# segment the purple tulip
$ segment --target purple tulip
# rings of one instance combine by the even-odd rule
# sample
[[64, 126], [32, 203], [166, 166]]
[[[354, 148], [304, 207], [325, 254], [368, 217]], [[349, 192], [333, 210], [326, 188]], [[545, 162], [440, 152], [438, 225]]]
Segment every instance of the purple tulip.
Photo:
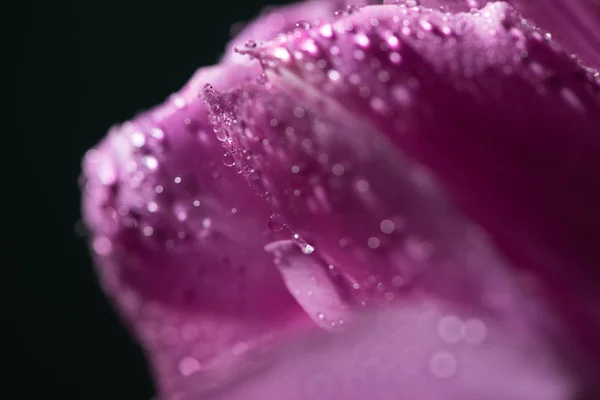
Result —
[[467, 0], [373, 1], [314, 0], [269, 12], [236, 37], [219, 65], [200, 69], [182, 90], [160, 105], [115, 128], [84, 159], [83, 213], [92, 233], [92, 247], [102, 284], [147, 352], [163, 399], [302, 400], [377, 399], [456, 400], [571, 400], [600, 394], [600, 79], [600, 64], [600, 4], [595, 0], [515, 0], [511, 3]]

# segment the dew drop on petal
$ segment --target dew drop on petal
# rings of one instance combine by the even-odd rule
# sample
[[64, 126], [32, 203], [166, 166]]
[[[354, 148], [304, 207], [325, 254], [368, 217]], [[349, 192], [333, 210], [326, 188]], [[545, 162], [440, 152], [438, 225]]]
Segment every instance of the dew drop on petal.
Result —
[[376, 237], [370, 237], [368, 240], [368, 244], [369, 248], [374, 249], [375, 249], [379, 248], [380, 244], [380, 240]]
[[136, 147], [142, 147], [145, 143], [145, 138], [143, 133], [141, 132], [134, 132], [131, 136], [131, 143]]
[[446, 351], [440, 351], [432, 356], [430, 360], [429, 367], [431, 373], [436, 377], [442, 379], [446, 379], [452, 377], [455, 373], [458, 367], [458, 363], [455, 355]]
[[332, 173], [336, 176], [341, 176], [344, 174], [345, 170], [344, 166], [340, 164], [335, 164], [332, 168]]
[[440, 336], [445, 342], [450, 343], [455, 343], [461, 340], [463, 336], [463, 329], [464, 327], [462, 321], [458, 317], [454, 316], [445, 316], [439, 321], [438, 326], [438, 332]]
[[112, 248], [112, 242], [107, 237], [103, 236], [98, 236], [93, 240], [92, 245], [92, 246], [94, 250], [98, 255], [103, 256], [107, 255], [111, 252]]
[[296, 23], [296, 27], [303, 30], [308, 30], [311, 28], [311, 24], [307, 21], [305, 20], [301, 20]]
[[284, 223], [280, 215], [276, 214], [272, 214], [269, 219], [268, 224], [270, 229], [276, 232], [278, 232], [284, 229]]
[[395, 223], [388, 219], [384, 219], [386, 220], [381, 221], [380, 226], [381, 231], [386, 234], [390, 234], [394, 232], [395, 228]]
[[179, 365], [179, 369], [180, 373], [184, 376], [188, 376], [192, 374], [201, 370], [201, 364], [195, 358], [191, 357], [185, 357], [180, 360]]
[[312, 254], [314, 251], [315, 250], [313, 246], [307, 243], [305, 243], [301, 244], [302, 253], [309, 255], [307, 254]]
[[224, 153], [222, 157], [222, 161], [224, 165], [230, 167], [235, 165], [235, 160], [232, 154], [228, 152], [229, 153]]
[[472, 344], [480, 344], [484, 342], [486, 338], [487, 334], [487, 328], [486, 324], [482, 321], [478, 319], [471, 319], [466, 321], [463, 328], [463, 334], [465, 342]]
[[330, 70], [329, 72], [328, 70], [328, 76], [331, 81], [338, 81], [340, 78], [340, 74], [338, 71], [334, 70]]

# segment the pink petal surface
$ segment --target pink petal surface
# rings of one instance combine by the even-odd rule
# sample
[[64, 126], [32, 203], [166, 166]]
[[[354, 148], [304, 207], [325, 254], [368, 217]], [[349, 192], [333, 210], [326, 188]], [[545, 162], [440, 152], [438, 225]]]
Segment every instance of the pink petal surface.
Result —
[[[467, 13], [458, 2], [447, 2], [442, 12], [434, 0], [411, 4], [345, 8], [347, 1], [313, 1], [270, 12], [233, 41], [245, 55], [226, 53], [222, 66], [203, 69], [162, 105], [116, 128], [85, 158], [84, 212], [103, 284], [146, 349], [162, 393], [173, 399], [196, 399], [207, 391], [220, 399], [323, 398], [323, 391], [305, 392], [313, 375], [335, 400], [363, 392], [382, 400], [400, 395], [421, 399], [570, 399], [578, 384], [596, 377], [600, 355], [600, 316], [597, 307], [600, 187], [597, 183], [600, 122], [599, 74], [582, 66], [507, 5], [497, 1]], [[334, 339], [314, 335], [297, 344], [295, 338], [318, 327], [328, 331], [347, 326], [355, 333]], [[448, 316], [460, 315], [461, 338], [448, 340], [438, 331]], [[361, 381], [355, 394], [349, 377], [362, 374], [374, 357], [385, 366]], [[541, 21], [557, 17], [556, 7], [544, 14], [531, 3], [514, 4]], [[486, 330], [485, 345], [469, 343], [466, 321]], [[580, 43], [581, 56], [593, 61], [593, 34]], [[441, 379], [432, 360], [438, 353], [452, 376]], [[265, 363], [275, 365], [245, 381], [243, 375]], [[588, 3], [582, 0], [571, 10], [577, 15]], [[368, 310], [380, 316], [365, 318], [356, 310]], [[576, 39], [579, 33], [558, 39], [564, 44]], [[229, 385], [233, 391], [225, 395], [218, 392]], [[274, 39], [261, 45], [249, 41]]]
[[248, 57], [242, 57], [234, 51], [234, 46], [244, 46], [247, 42], [252, 46], [273, 39], [280, 34], [290, 32], [296, 29], [297, 25], [303, 26], [312, 24], [321, 20], [328, 20], [334, 13], [347, 12], [347, 10], [353, 10], [361, 6], [380, 3], [377, 0], [310, 0], [282, 7], [269, 7], [263, 11], [256, 21], [252, 22], [237, 35], [229, 45], [223, 61], [227, 62], [231, 61], [239, 63], [247, 63]]
[[314, 335], [281, 351], [225, 388], [206, 391], [191, 381], [182, 394], [175, 394], [173, 399], [188, 400], [242, 400], [253, 399], [276, 400], [341, 400], [360, 399], [395, 400], [399, 399], [438, 400], [571, 400], [576, 398], [577, 390], [571, 381], [565, 377], [559, 364], [539, 342], [525, 330], [512, 331], [502, 324], [498, 324], [441, 302], [419, 299], [418, 301], [403, 303], [400, 308], [362, 319], [360, 324], [347, 333], [334, 337]]
[[[507, 0], [507, 2], [515, 6], [526, 18], [530, 18], [536, 25], [552, 33], [555, 39], [569, 51], [573, 52], [594, 67], [600, 67], [600, 1], [596, 0]], [[395, 4], [404, 4], [408, 6], [421, 6], [453, 12], [466, 12], [478, 9], [488, 3], [494, 2], [489, 0], [384, 0], [384, 3]]]
[[[531, 275], [576, 336], [600, 361], [600, 318], [597, 307], [598, 258], [600, 186], [596, 184], [600, 149], [600, 109], [598, 72], [584, 68], [535, 30], [505, 3], [492, 3], [475, 13], [446, 14], [428, 9], [392, 5], [367, 7], [353, 15], [307, 31], [288, 35], [262, 48], [245, 51], [260, 58], [278, 94], [300, 89], [313, 95], [313, 108], [350, 123], [320, 132], [315, 126], [297, 129], [293, 114], [296, 92], [285, 110], [279, 106], [272, 112], [279, 123], [273, 130], [261, 121], [264, 134], [279, 135], [290, 122], [296, 131], [308, 132], [318, 151], [325, 140], [338, 155], [326, 154], [331, 161], [319, 167], [330, 183], [341, 172], [346, 183], [361, 179], [366, 163], [360, 152], [377, 155], [377, 162], [370, 170], [375, 171], [361, 184], [367, 197], [337, 189], [323, 196], [336, 202], [329, 212], [316, 212], [302, 208], [291, 194], [298, 179], [310, 182], [314, 167], [309, 164], [306, 173], [294, 174], [291, 168], [307, 158], [297, 154], [288, 168], [262, 167], [277, 180], [272, 186], [281, 190], [278, 206], [293, 228], [316, 237], [314, 246], [330, 253], [346, 269], [360, 264], [358, 253], [370, 252], [369, 237], [376, 237], [379, 253], [395, 246], [382, 244], [378, 227], [386, 218], [393, 222], [394, 212], [405, 218], [401, 205], [404, 200], [402, 186], [386, 174], [384, 150], [373, 148], [381, 135], [432, 170], [464, 212], [481, 224], [517, 268]], [[353, 251], [336, 249], [336, 240], [351, 243]], [[378, 204], [373, 208], [385, 213], [367, 212], [370, 194]], [[340, 136], [355, 143], [341, 151]], [[293, 154], [302, 152], [300, 146], [287, 145]], [[256, 107], [251, 118], [238, 111], [252, 127]], [[420, 215], [411, 210], [409, 218]], [[419, 229], [428, 225], [419, 220]]]
[[207, 79], [218, 84], [225, 77], [227, 84], [246, 78], [224, 68], [215, 67], [199, 71], [185, 88], [158, 107], [113, 130], [98, 147], [87, 154], [84, 164], [87, 181], [84, 199], [84, 214], [94, 233], [93, 246], [106, 291], [113, 297], [146, 349], [162, 389], [172, 386], [180, 379], [195, 372], [225, 368], [233, 355], [251, 350], [256, 343], [269, 342], [273, 333], [287, 326], [308, 320], [289, 294], [273, 264], [273, 257], [262, 248], [275, 238], [267, 223], [270, 213], [262, 201], [229, 164], [234, 162], [213, 135], [206, 108], [197, 96]]

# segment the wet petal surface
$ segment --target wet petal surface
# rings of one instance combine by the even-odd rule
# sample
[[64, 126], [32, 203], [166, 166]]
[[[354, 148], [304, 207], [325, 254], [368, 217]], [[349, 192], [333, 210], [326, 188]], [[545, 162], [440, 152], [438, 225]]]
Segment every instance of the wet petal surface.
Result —
[[232, 157], [216, 138], [208, 119], [208, 113], [198, 95], [206, 81], [229, 84], [255, 76], [255, 72], [239, 74], [215, 67], [199, 71], [185, 88], [158, 107], [113, 130], [99, 146], [87, 154], [84, 165], [86, 179], [84, 209], [87, 222], [93, 233], [92, 244], [105, 289], [114, 298], [146, 349], [162, 389], [170, 387], [185, 376], [199, 372], [226, 369], [243, 358], [241, 354], [266, 345], [272, 338], [273, 333], [287, 326], [308, 321], [289, 293], [273, 264], [273, 257], [262, 248], [278, 237], [268, 226], [270, 211], [238, 173]]
[[[534, 276], [534, 280], [576, 334], [599, 359], [600, 316], [593, 305], [597, 301], [599, 221], [600, 187], [596, 182], [600, 149], [599, 74], [582, 66], [526, 22], [507, 3], [491, 3], [477, 12], [449, 14], [424, 8], [395, 5], [366, 7], [356, 14], [306, 32], [286, 36], [262, 48], [244, 51], [260, 59], [277, 92], [300, 90], [318, 112], [351, 122], [352, 127], [338, 125], [320, 134], [317, 126], [294, 128], [298, 132], [310, 132], [309, 140], [319, 145], [328, 136], [356, 142], [342, 151], [338, 141], [330, 146], [342, 154], [336, 158], [325, 152], [331, 161], [329, 177], [343, 176], [343, 182], [362, 179], [352, 172], [367, 164], [358, 154], [378, 154], [377, 175], [359, 184], [364, 192], [398, 206], [402, 186], [387, 177], [381, 159], [386, 160], [385, 152], [363, 138], [371, 131], [374, 138], [382, 134], [398, 148], [433, 171], [454, 201], [489, 233], [514, 267]], [[359, 218], [372, 219], [372, 226], [394, 215], [349, 211], [351, 197], [338, 195], [339, 202], [317, 222], [305, 217], [311, 214], [292, 203], [289, 189], [280, 205], [287, 208], [294, 227], [305, 227], [307, 232], [324, 232], [332, 225], [341, 229], [328, 235], [322, 247], [331, 252], [335, 247], [331, 240], [357, 243], [364, 248], [381, 247], [381, 239], [362, 225], [346, 226]], [[285, 114], [276, 119], [276, 128], [262, 128], [264, 132], [275, 131], [293, 120], [295, 93]], [[277, 175], [296, 165], [302, 169], [298, 155], [290, 167], [277, 169]], [[370, 179], [382, 179], [379, 188]], [[300, 153], [301, 146], [293, 146], [292, 151]], [[355, 132], [363, 121], [362, 134]], [[273, 113], [284, 113], [279, 105]], [[343, 262], [346, 269], [354, 263]], [[275, 186], [284, 185], [281, 178]]]
[[417, 303], [404, 303], [401, 308], [363, 319], [361, 324], [346, 334], [334, 337], [313, 336], [284, 350], [257, 369], [248, 373], [226, 387], [213, 391], [203, 391], [191, 382], [181, 400], [214, 399], [242, 400], [258, 398], [272, 400], [284, 398], [292, 400], [340, 400], [374, 398], [380, 400], [410, 399], [429, 400], [529, 400], [533, 399], [556, 400], [571, 400], [575, 398], [576, 391], [571, 381], [563, 376], [559, 365], [526, 330], [514, 331], [487, 319], [481, 319], [467, 311], [454, 309], [446, 304], [422, 299]]
[[[187, 86], [160, 106], [116, 128], [85, 158], [84, 210], [101, 279], [146, 349], [162, 390], [178, 400], [232, 385], [236, 398], [281, 398], [285, 390], [302, 382], [301, 388], [285, 397], [342, 399], [363, 389], [380, 400], [399, 394], [421, 398], [480, 399], [568, 399], [574, 393], [566, 376], [579, 374], [578, 381], [593, 378], [600, 355], [600, 315], [597, 302], [600, 185], [595, 177], [600, 169], [600, 75], [585, 67], [504, 2], [476, 2], [400, 1], [396, 4], [348, 8], [345, 1], [314, 1], [273, 11], [241, 33], [225, 57], [222, 66], [200, 70]], [[581, 30], [568, 30], [556, 39], [594, 61], [593, 3], [581, 0], [570, 11], [582, 17]], [[330, 332], [357, 322], [361, 331], [338, 339], [313, 338], [286, 353], [266, 354], [273, 345], [319, 327]], [[351, 351], [359, 346], [378, 348], [377, 360], [389, 354], [419, 353], [405, 365], [391, 363], [377, 373], [364, 375], [372, 355]], [[552, 31], [559, 7], [536, 8], [538, 3], [515, 2], [515, 6]], [[254, 375], [248, 381], [227, 381], [238, 374], [275, 362], [274, 377]], [[316, 372], [317, 390], [308, 393], [303, 379]], [[357, 318], [363, 309], [376, 314], [391, 306], [375, 320]], [[356, 392], [345, 387], [358, 370], [361, 377]], [[329, 370], [338, 371], [331, 385]]]

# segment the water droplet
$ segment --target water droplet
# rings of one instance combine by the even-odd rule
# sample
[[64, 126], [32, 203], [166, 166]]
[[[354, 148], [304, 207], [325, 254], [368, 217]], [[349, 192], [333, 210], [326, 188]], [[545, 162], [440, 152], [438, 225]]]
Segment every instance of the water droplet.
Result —
[[232, 154], [228, 152], [229, 153], [224, 153], [222, 157], [222, 161], [224, 165], [230, 167], [235, 165], [235, 160]]
[[315, 249], [313, 246], [307, 243], [304, 243], [300, 245], [303, 253], [308, 255], [313, 253]]
[[389, 81], [390, 79], [390, 73], [382, 70], [378, 73], [378, 77], [381, 82], [385, 83]]
[[360, 10], [360, 7], [356, 5], [351, 5], [353, 4], [346, 6], [346, 9], [349, 14], [351, 14], [355, 13], [355, 12]]
[[284, 229], [285, 225], [280, 215], [276, 214], [272, 214], [269, 219], [268, 224], [270, 229], [276, 232], [278, 232]]
[[365, 34], [361, 33], [359, 34], [357, 34], [355, 38], [357, 44], [362, 47], [368, 47], [370, 43], [370, 41], [368, 37]]
[[291, 57], [289, 52], [288, 51], [288, 50], [283, 47], [277, 47], [273, 52], [274, 57], [283, 61], [289, 61]]
[[263, 85], [264, 85], [268, 82], [268, 78], [266, 74], [263, 73], [258, 76], [257, 76], [256, 80], [258, 84]]
[[388, 219], [384, 219], [386, 220], [381, 221], [380, 226], [381, 231], [386, 234], [390, 234], [394, 232], [395, 228], [395, 224], [390, 220]]
[[178, 109], [182, 109], [186, 107], [186, 102], [184, 98], [179, 96], [175, 96], [173, 100], [174, 103], [176, 108]]
[[228, 134], [225, 129], [224, 129], [221, 127], [216, 127], [215, 130], [216, 136], [219, 141], [223, 142], [227, 140], [229, 135]]
[[147, 206], [148, 211], [151, 212], [156, 212], [158, 209], [158, 204], [156, 202], [152, 201], [150, 201]]
[[401, 276], [397, 275], [392, 278], [392, 285], [397, 288], [399, 288], [403, 286], [404, 284], [404, 280]]
[[344, 174], [345, 170], [344, 166], [340, 164], [335, 164], [332, 168], [332, 173], [336, 176], [341, 176]]
[[333, 30], [331, 25], [329, 24], [324, 24], [319, 30], [320, 33], [323, 37], [328, 38], [332, 38], [333, 36]]
[[145, 143], [145, 137], [143, 133], [141, 132], [134, 132], [131, 136], [131, 143], [136, 147], [142, 147]]
[[179, 369], [180, 373], [184, 376], [188, 376], [192, 374], [201, 370], [201, 364], [195, 358], [191, 357], [185, 357], [180, 360], [179, 365]]
[[340, 74], [338, 71], [334, 70], [330, 70], [329, 72], [328, 70], [328, 76], [330, 80], [334, 81], [338, 81], [340, 78]]
[[152, 170], [156, 169], [158, 166], [158, 162], [156, 158], [152, 156], [144, 156], [142, 159], [142, 163], [148, 168]]
[[463, 323], [458, 317], [454, 316], [445, 316], [439, 321], [438, 326], [438, 333], [442, 339], [448, 343], [455, 343], [461, 340], [463, 335]]
[[112, 242], [105, 236], [99, 236], [93, 239], [92, 246], [94, 250], [98, 255], [103, 256], [107, 255], [111, 252], [112, 248]]
[[162, 129], [158, 128], [152, 128], [150, 132], [151, 136], [156, 139], [158, 140], [162, 140], [164, 137], [164, 133]]
[[296, 23], [296, 27], [303, 30], [307, 30], [311, 28], [311, 24], [307, 21], [305, 20], [301, 20]]
[[368, 244], [369, 248], [374, 249], [375, 249], [379, 248], [380, 244], [380, 240], [376, 237], [370, 237], [368, 240]]
[[463, 334], [465, 342], [472, 344], [480, 344], [484, 341], [487, 336], [487, 328], [486, 324], [482, 321], [478, 319], [471, 319], [466, 321], [463, 327]]
[[433, 27], [431, 23], [428, 21], [423, 19], [419, 21], [420, 26], [425, 30], [427, 31], [431, 31]]
[[432, 374], [436, 377], [442, 379], [446, 379], [452, 377], [455, 373], [457, 369], [458, 365], [457, 359], [454, 354], [445, 351], [441, 351], [433, 355], [430, 361], [429, 367]]
[[295, 109], [294, 107], [293, 113], [296, 118], [303, 118], [305, 114], [305, 109], [301, 107], [296, 107]]

